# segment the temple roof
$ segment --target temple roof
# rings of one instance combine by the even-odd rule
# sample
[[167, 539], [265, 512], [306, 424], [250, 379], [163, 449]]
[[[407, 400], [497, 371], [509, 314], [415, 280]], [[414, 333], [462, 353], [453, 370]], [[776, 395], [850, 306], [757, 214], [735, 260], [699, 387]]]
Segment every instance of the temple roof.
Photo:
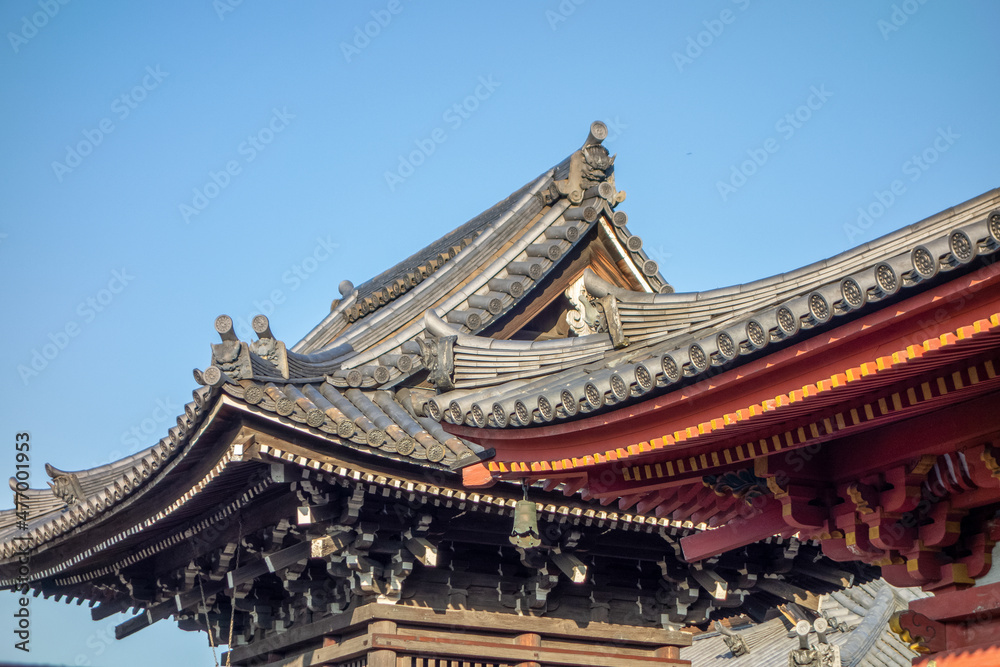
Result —
[[[136, 493], [188, 444], [205, 414], [224, 402], [325, 438], [333, 445], [399, 464], [450, 471], [491, 457], [493, 451], [445, 430], [439, 422], [488, 430], [513, 429], [575, 419], [671, 391], [771, 353], [823, 330], [878, 310], [948, 279], [1000, 248], [1000, 190], [996, 190], [829, 259], [748, 284], [692, 293], [674, 293], [628, 228], [625, 212], [614, 209], [626, 198], [614, 183], [614, 159], [600, 143], [608, 130], [597, 121], [582, 148], [483, 213], [359, 287], [344, 283], [329, 315], [291, 349], [274, 335], [265, 316], [253, 318], [257, 341], [240, 342], [227, 315], [214, 323], [222, 342], [212, 345], [212, 364], [194, 374], [201, 387], [169, 433], [150, 448], [109, 465], [70, 473], [48, 466], [52, 489], [27, 490], [33, 513], [29, 528], [44, 541], [80, 523], [72, 517], [94, 517]], [[568, 337], [543, 340], [510, 340], [539, 311], [530, 304], [573, 280], [582, 275], [566, 293], [580, 326]], [[619, 271], [596, 274], [601, 264], [580, 254], [599, 245]], [[19, 525], [14, 510], [0, 511], [0, 540], [11, 537]]]
[[488, 210], [358, 288], [342, 283], [343, 298], [334, 302], [330, 314], [292, 349], [274, 335], [265, 315], [254, 317], [255, 342], [239, 341], [229, 316], [217, 317], [214, 328], [222, 341], [212, 345], [211, 365], [193, 374], [200, 385], [173, 428], [157, 443], [133, 456], [93, 469], [66, 472], [47, 465], [51, 487], [20, 491], [31, 507], [30, 521], [19, 520], [16, 509], [0, 511], [0, 558], [14, 553], [13, 536], [26, 531], [36, 546], [52, 543], [81, 526], [134, 504], [162, 482], [165, 469], [177, 468], [219, 411], [252, 415], [310, 433], [349, 453], [411, 469], [414, 476], [428, 469], [448, 472], [490, 456], [488, 449], [447, 433], [423, 408], [434, 391], [426, 381], [437, 351], [428, 347], [424, 318], [429, 314], [470, 335], [528, 316], [515, 310], [552, 284], [554, 274], [572, 269], [584, 244], [600, 244], [620, 253], [611, 259], [628, 274], [621, 283], [649, 290], [670, 290], [657, 269], [628, 230], [625, 213], [613, 210], [625, 197], [614, 187], [613, 160], [601, 143], [608, 129], [596, 121], [583, 147]]
[[535, 288], [595, 231], [603, 236], [604, 242], [616, 249], [634, 284], [646, 291], [670, 291], [656, 264], [645, 255], [640, 239], [628, 232], [626, 213], [613, 210], [626, 196], [615, 188], [613, 158], [601, 144], [608, 131], [602, 122], [594, 122], [584, 147], [495, 206], [388, 270], [355, 288], [349, 283], [341, 283], [342, 299], [334, 302], [332, 313], [291, 349], [306, 354], [349, 346], [353, 353], [343, 364], [344, 369], [374, 364], [387, 355], [403, 354], [407, 345], [424, 332], [424, 314], [430, 312], [454, 325], [457, 330], [467, 333], [490, 332], [521, 300], [530, 299]]
[[[575, 452], [572, 458], [545, 459], [546, 452], [523, 447], [524, 458], [489, 461], [490, 469], [504, 473], [518, 469], [566, 471], [614, 461], [632, 465], [649, 452], [682, 445], [687, 448], [709, 445], [720, 446], [719, 456], [729, 452], [733, 461], [749, 460], [785, 445], [801, 444], [821, 431], [827, 438], [867, 423], [871, 425], [915, 416], [996, 390], [1000, 382], [988, 360], [975, 359], [983, 350], [996, 345], [1000, 337], [1000, 313], [993, 313], [940, 336], [914, 340], [912, 344], [881, 350], [879, 354], [852, 360], [852, 364], [830, 368], [834, 372], [808, 384], [794, 384], [790, 391], [755, 396], [710, 413], [710, 417], [684, 418], [683, 403], [698, 393], [667, 393], [658, 403], [612, 419], [598, 416], [572, 424], [574, 434], [586, 434], [592, 449]], [[902, 383], [937, 372], [949, 377], [949, 386], [935, 382], [900, 404], [880, 405], [879, 414], [854, 415], [849, 425], [837, 414], [864, 396], [877, 403], [879, 392], [892, 394]], [[817, 356], [826, 346], [821, 343], [749, 363], [740, 375], [717, 380], [715, 389], [756, 380], [768, 387], [767, 370], [796, 356]], [[628, 418], [672, 409], [678, 413], [671, 428], [625, 428]], [[552, 433], [521, 430], [520, 440], [510, 431], [490, 430], [488, 444], [499, 446], [501, 436], [505, 441], [542, 442]], [[877, 325], [887, 326], [894, 314], [876, 320], [853, 323], [845, 334], [858, 334]], [[780, 445], [754, 444], [766, 432], [777, 433]], [[972, 365], [956, 371], [950, 368], [961, 360], [972, 361]], [[687, 469], [691, 472], [708, 467], [693, 460]]]
[[[825, 633], [829, 645], [839, 647], [841, 664], [853, 667], [908, 667], [917, 655], [890, 630], [888, 620], [894, 612], [904, 609], [911, 600], [929, 596], [918, 589], [893, 587], [882, 580], [877, 580], [820, 596], [817, 610], [828, 629]], [[779, 616], [763, 623], [726, 628], [717, 624], [715, 631], [696, 636], [691, 646], [681, 650], [681, 657], [700, 667], [786, 667], [789, 663], [789, 654], [801, 646], [793, 625], [786, 616]], [[807, 638], [810, 645], [815, 648], [819, 642], [815, 628], [810, 626]], [[741, 644], [749, 651], [742, 653]]]
[[1000, 190], [994, 190], [927, 219], [825, 260], [785, 273], [746, 284], [700, 292], [656, 294], [618, 288], [588, 271], [584, 282], [591, 299], [602, 304], [609, 334], [546, 342], [545, 347], [524, 345], [497, 352], [502, 344], [483, 336], [467, 336], [428, 313], [428, 328], [435, 336], [458, 336], [454, 344], [456, 389], [436, 396], [428, 413], [450, 423], [481, 428], [524, 427], [571, 419], [670, 391], [772, 352], [844, 322], [878, 310], [948, 279], [970, 267], [976, 258], [995, 254], [1000, 246]]
[[[863, 423], [885, 424], [993, 393], [1000, 381], [983, 351], [995, 349], [1000, 331], [1000, 313], [979, 313], [949, 333], [888, 350], [892, 337], [858, 346], [857, 341], [924, 311], [956, 290], [999, 279], [1000, 266], [988, 266], [1000, 249], [1000, 189], [825, 261], [744, 285], [692, 293], [674, 293], [628, 227], [601, 123], [594, 123], [582, 148], [480, 215], [359, 287], [344, 282], [328, 316], [293, 347], [274, 334], [267, 316], [253, 318], [254, 341], [240, 340], [228, 315], [217, 317], [209, 364], [193, 373], [199, 386], [170, 431], [150, 448], [114, 463], [76, 472], [46, 466], [51, 488], [19, 491], [32, 511], [27, 521], [14, 510], [0, 512], [0, 586], [13, 587], [17, 554], [30, 543], [35, 589], [100, 602], [95, 619], [143, 602], [144, 613], [127, 623], [124, 634], [198, 604], [190, 581], [209, 577], [214, 593], [235, 595], [235, 579], [274, 568], [268, 559], [228, 570], [232, 553], [259, 553], [242, 542], [244, 518], [273, 554], [299, 564], [317, 532], [341, 521], [356, 522], [363, 497], [436, 509], [465, 528], [483, 527], [508, 550], [505, 533], [517, 506], [531, 497], [543, 522], [582, 534], [611, 558], [659, 563], [634, 582], [637, 590], [665, 589], [649, 623], [701, 622], [868, 581], [875, 568], [860, 565], [856, 576], [833, 568], [828, 521], [786, 523], [784, 507], [816, 513], [820, 504], [799, 505], [768, 467], [767, 455], [822, 438], [842, 437]], [[836, 621], [832, 641], [860, 661], [870, 649], [896, 665], [896, 648], [864, 624], [895, 611], [900, 595], [875, 585], [827, 598], [827, 619], [857, 616], [857, 630]], [[761, 399], [757, 394], [801, 377], [819, 354], [857, 346], [826, 363], [852, 362], [830, 375]], [[921, 461], [921, 470], [957, 488], [962, 453], [937, 452]], [[664, 414], [692, 421], [677, 431], [627, 442], [634, 434], [661, 427]], [[191, 561], [185, 541], [204, 537], [220, 560]], [[634, 534], [633, 554], [616, 552], [612, 532]], [[747, 632], [783, 642], [785, 629], [771, 623]], [[991, 454], [985, 450], [965, 469], [978, 481]], [[388, 508], [369, 503], [367, 520], [377, 525]], [[892, 582], [904, 562], [877, 561]], [[900, 387], [918, 377], [922, 390], [899, 399]], [[152, 562], [160, 572], [156, 591], [142, 570]], [[863, 507], [866, 490], [839, 493]], [[732, 548], [719, 551], [712, 542], [722, 532]], [[334, 517], [334, 495], [352, 517]], [[497, 479], [533, 478], [520, 489]], [[915, 309], [905, 314], [892, 307], [905, 301]], [[753, 664], [771, 664], [758, 652]]]

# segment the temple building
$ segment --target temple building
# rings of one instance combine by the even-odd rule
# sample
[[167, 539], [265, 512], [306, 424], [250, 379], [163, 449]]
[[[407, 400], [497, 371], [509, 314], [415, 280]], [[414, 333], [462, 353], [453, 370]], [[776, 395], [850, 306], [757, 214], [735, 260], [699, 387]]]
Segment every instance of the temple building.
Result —
[[90, 606], [95, 621], [129, 609], [135, 614], [116, 628], [119, 639], [167, 618], [227, 648], [226, 665], [420, 667], [571, 665], [930, 665], [990, 664], [1000, 653], [1000, 576], [990, 565], [1000, 534], [1000, 378], [1000, 189], [824, 261], [753, 283], [693, 293], [675, 293], [629, 227], [602, 123], [595, 122], [582, 147], [503, 201], [359, 287], [344, 281], [328, 315], [298, 342], [286, 344], [263, 315], [253, 319], [254, 341], [239, 340], [229, 316], [217, 317], [209, 364], [193, 372], [198, 388], [174, 427], [150, 448], [109, 465], [73, 472], [47, 465], [48, 488], [12, 489], [31, 515], [0, 511], [0, 586]]

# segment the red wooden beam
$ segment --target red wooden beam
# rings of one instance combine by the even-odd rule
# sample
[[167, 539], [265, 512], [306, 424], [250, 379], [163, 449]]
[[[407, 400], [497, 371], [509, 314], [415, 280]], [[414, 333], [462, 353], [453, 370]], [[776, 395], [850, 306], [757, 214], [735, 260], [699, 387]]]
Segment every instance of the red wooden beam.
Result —
[[737, 518], [729, 522], [725, 526], [683, 537], [680, 541], [685, 560], [693, 562], [753, 543], [775, 535], [795, 531], [785, 521], [782, 515], [782, 504], [772, 500], [765, 505], [761, 513], [747, 519]]
[[672, 513], [683, 504], [688, 502], [696, 496], [704, 487], [704, 485], [696, 482], [683, 487], [677, 487], [677, 492], [665, 500], [656, 507], [655, 512], [657, 517], [665, 517]]
[[914, 658], [912, 663], [913, 667], [981, 667], [1000, 664], [1000, 647], [991, 644], [975, 648], [966, 648], [934, 654], [930, 656]]
[[469, 488], [487, 488], [496, 483], [496, 480], [484, 464], [480, 462], [463, 468], [462, 475], [463, 485]]
[[675, 494], [677, 490], [669, 489], [665, 489], [659, 491], [653, 492], [645, 496], [637, 505], [637, 512], [641, 514], [646, 514], [654, 509], [663, 502], [667, 500]]
[[875, 356], [921, 342], [995, 312], [1000, 305], [1000, 266], [998, 262], [850, 322], [779, 351], [679, 390], [618, 410], [575, 421], [524, 429], [483, 429], [443, 423], [447, 431], [496, 450], [496, 460], [522, 460], [528, 455], [535, 460], [583, 456], [656, 438], [672, 430], [674, 426], [696, 424], [785, 392], [790, 387], [800, 387], [815, 380], [871, 360]]
[[1000, 655], [996, 638], [1000, 632], [1000, 582], [966, 589], [937, 594], [933, 597], [910, 601], [908, 610], [895, 614], [889, 626], [906, 641], [918, 644], [934, 658], [936, 662], [913, 661], [927, 667], [933, 664], [943, 667], [950, 665], [998, 665], [995, 655]]
[[938, 622], [950, 622], [974, 620], [979, 621], [986, 617], [996, 617], [1000, 612], [1000, 583], [995, 583], [942, 594], [911, 601], [908, 608]]
[[691, 515], [691, 521], [696, 524], [709, 521], [713, 517], [728, 510], [738, 503], [743, 503], [743, 500], [731, 495], [724, 495], [720, 496], [716, 495], [714, 499], [710, 499], [704, 507], [700, 508]]
[[828, 446], [820, 453], [818, 461], [833, 481], [848, 481], [858, 479], [873, 471], [883, 470], [924, 454], [939, 454], [955, 450], [961, 446], [1000, 433], [1000, 414], [997, 410], [997, 393], [992, 393], [944, 409], [883, 426], [838, 440], [833, 447]]

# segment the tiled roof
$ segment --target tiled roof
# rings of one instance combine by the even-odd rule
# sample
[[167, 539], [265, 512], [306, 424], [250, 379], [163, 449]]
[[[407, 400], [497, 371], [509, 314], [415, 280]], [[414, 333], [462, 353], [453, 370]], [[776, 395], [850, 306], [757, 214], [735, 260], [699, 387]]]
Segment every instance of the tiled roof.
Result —
[[[188, 448], [207, 415], [225, 404], [321, 437], [336, 446], [399, 464], [449, 470], [484, 457], [483, 448], [449, 434], [413, 404], [423, 405], [430, 392], [397, 387], [402, 381], [426, 369], [417, 338], [424, 333], [424, 315], [429, 312], [465, 332], [479, 331], [531, 295], [532, 291], [596, 223], [611, 221], [626, 234], [624, 213], [611, 211], [621, 198], [615, 189], [608, 160], [595, 174], [602, 180], [584, 193], [560, 190], [570, 179], [570, 161], [580, 159], [582, 149], [502, 201], [384, 273], [349, 291], [327, 318], [291, 350], [273, 334], [266, 316], [254, 317], [253, 327], [259, 339], [250, 343], [238, 340], [229, 317], [220, 315], [214, 326], [223, 341], [212, 346], [212, 363], [203, 371], [195, 370], [195, 379], [202, 385], [168, 434], [153, 446], [133, 456], [90, 470], [67, 472], [51, 468], [54, 488], [33, 489], [23, 492], [33, 511], [30, 523], [20, 524], [14, 510], [0, 511], [0, 559], [13, 553], [12, 536], [25, 531], [35, 545], [44, 545], [90, 521], [103, 517], [155, 485], [164, 467]], [[665, 286], [655, 267], [645, 267], [649, 285]], [[608, 154], [598, 141], [585, 148], [595, 154]], [[596, 122], [589, 141], [604, 128]]]
[[[846, 320], [878, 310], [909, 292], [913, 293], [947, 279], [949, 273], [969, 268], [978, 257], [996, 254], [1000, 246], [1000, 190], [995, 190], [962, 205], [830, 259], [754, 283], [705, 292], [685, 294], [647, 294], [616, 288], [589, 273], [586, 286], [592, 297], [613, 299], [605, 308], [615, 309], [608, 317], [611, 334], [603, 336], [608, 347], [617, 339], [616, 350], [606, 349], [601, 360], [584, 359], [568, 370], [558, 371], [565, 359], [571, 359], [579, 343], [572, 339], [557, 342], [526, 357], [523, 370], [513, 359], [502, 374], [477, 376], [457, 374], [466, 387], [489, 387], [477, 402], [470, 391], [441, 394], [436, 400], [440, 406], [458, 407], [440, 411], [441, 418], [452, 423], [478, 427], [528, 426], [570, 419], [671, 390], [780, 347]], [[455, 354], [474, 358], [488, 344], [471, 336], [458, 339]], [[530, 385], [520, 381], [536, 368], [547, 366], [554, 370]], [[498, 385], [498, 380], [518, 378]]]
[[[536, 190], [536, 181], [525, 185], [502, 201], [384, 272], [366, 281], [357, 287], [356, 301], [361, 304], [366, 298], [375, 297], [372, 304], [376, 309], [385, 303], [385, 297], [397, 298], [427, 277], [446, 262], [452, 259], [457, 253], [516, 207], [526, 194]], [[420, 266], [430, 270], [425, 276], [420, 273]], [[388, 293], [384, 296], [377, 293], [383, 290]], [[363, 313], [354, 319], [358, 319], [369, 313]], [[548, 181], [547, 174], [541, 177]], [[309, 335], [303, 341], [309, 341]]]
[[[758, 431], [762, 426], [788, 424], [787, 434], [765, 440], [741, 442], [714, 455], [731, 461], [749, 460], [821, 435], [829, 436], [853, 428], [861, 423], [904, 412], [910, 417], [923, 410], [939, 408], [960, 394], [963, 398], [994, 389], [1000, 384], [998, 371], [988, 359], [956, 372], [960, 380], [949, 379], [950, 384], [930, 383], [920, 393], [892, 399], [892, 404], [879, 405], [869, 414], [864, 410], [857, 414], [837, 414], [801, 424], [797, 421], [828, 408], [946, 364], [957, 357], [966, 357], [1000, 341], [1000, 312], [987, 319], [979, 320], [957, 330], [881, 356], [795, 390], [697, 424], [626, 446], [568, 459], [488, 462], [489, 469], [497, 472], [520, 471], [526, 472], [561, 471], [616, 461], [625, 461], [653, 451], [681, 444], [701, 444], [727, 440]], [[699, 463], [698, 456], [681, 460], [682, 470], [695, 470], [708, 466]], [[673, 462], [665, 464], [673, 476]]]
[[[216, 440], [196, 437], [208, 413], [200, 411], [180, 455], [174, 456], [155, 476], [120, 496], [91, 498], [68, 510], [42, 517], [19, 540], [29, 540], [36, 554], [90, 519], [100, 520], [148, 501], [152, 510], [137, 522], [129, 521], [102, 535], [83, 551], [53, 549], [48, 567], [31, 571], [32, 580], [55, 579], [57, 585], [77, 586], [115, 572], [198, 535], [200, 531], [231, 516], [276, 483], [270, 468], [247, 456], [251, 445], [244, 441], [233, 442], [214, 457], [207, 457]], [[335, 464], [321, 451], [297, 445], [255, 443], [256, 453], [263, 462], [285, 463], [345, 484], [361, 484], [370, 489], [380, 488], [385, 497], [420, 498], [422, 502], [458, 506], [469, 511], [511, 515], [522, 496], [521, 489], [505, 484], [487, 493], [462, 489], [458, 477], [441, 475], [415, 476], [404, 470], [394, 473], [343, 460]], [[629, 513], [598, 510], [571, 498], [546, 493], [539, 496], [538, 514], [559, 522], [649, 533], [672, 539], [693, 531], [677, 522]], [[10, 539], [14, 532], [9, 525], [0, 536], [0, 562], [15, 562], [19, 547]], [[201, 476], [191, 476], [184, 460], [195, 461], [205, 469]], [[165, 496], [151, 494], [158, 484], [171, 489]], [[15, 579], [0, 579], [0, 586], [14, 585]], [[138, 544], [146, 545], [140, 551], [134, 547]]]
[[[897, 609], [905, 609], [909, 600], [928, 596], [917, 589], [897, 589], [880, 579], [819, 597], [819, 614], [828, 621], [831, 631], [827, 632], [829, 643], [840, 648], [842, 666], [847, 667], [908, 667], [912, 658], [917, 656], [888, 627], [888, 617]], [[709, 632], [695, 637], [692, 646], [681, 649], [681, 657], [696, 667], [788, 667], [789, 653], [799, 647], [798, 637], [791, 631], [783, 617], [779, 617], [758, 625], [734, 629], [749, 649], [749, 653], [735, 657], [720, 632]], [[817, 645], [817, 636], [814, 631], [809, 637], [811, 646]]]
[[153, 486], [164, 467], [189, 446], [206, 417], [225, 399], [248, 413], [262, 415], [326, 439], [334, 445], [400, 462], [446, 470], [463, 459], [477, 460], [482, 448], [446, 433], [438, 422], [425, 417], [414, 416], [400, 401], [396, 392], [341, 389], [322, 379], [311, 383], [257, 382], [251, 379], [220, 381], [214, 386], [206, 386], [194, 391], [195, 398], [178, 418], [178, 424], [156, 445], [123, 460], [93, 469], [74, 472], [50, 471], [54, 478], [74, 479], [82, 495], [68, 500], [57, 496], [50, 487], [26, 491], [32, 518], [27, 525], [19, 525], [15, 509], [0, 511], [0, 558], [7, 558], [17, 549], [12, 540], [16, 533], [37, 545], [45, 544], [81, 525], [108, 513]]
[[[466, 334], [486, 330], [521, 301], [530, 298], [532, 291], [592, 229], [602, 224], [607, 242], [618, 245], [629, 266], [650, 291], [670, 290], [655, 264], [641, 251], [641, 240], [628, 231], [626, 213], [613, 210], [625, 196], [614, 187], [612, 160], [598, 141], [580, 150], [487, 211], [383, 273], [358, 287], [343, 285], [343, 297], [324, 320], [291, 349], [304, 355], [348, 346], [354, 353], [342, 362], [344, 369], [374, 364], [385, 355], [395, 355], [424, 332], [424, 313], [431, 312]], [[586, 151], [602, 153], [607, 161], [592, 177], [602, 181], [583, 192], [562, 192], [570, 178], [570, 163]], [[604, 126], [595, 122], [591, 131]]]

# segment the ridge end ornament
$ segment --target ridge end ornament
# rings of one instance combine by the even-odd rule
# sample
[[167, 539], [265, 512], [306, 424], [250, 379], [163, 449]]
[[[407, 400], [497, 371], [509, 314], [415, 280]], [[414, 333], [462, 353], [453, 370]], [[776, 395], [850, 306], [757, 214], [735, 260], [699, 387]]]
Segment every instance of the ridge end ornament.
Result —
[[249, 351], [255, 354], [273, 365], [281, 377], [285, 379], [289, 379], [289, 370], [287, 352], [284, 342], [268, 337], [263, 337], [249, 344]]
[[211, 345], [212, 355], [212, 366], [216, 366], [221, 371], [234, 380], [254, 378], [249, 348], [245, 342], [227, 340], [220, 343]]
[[615, 156], [611, 156], [608, 151], [601, 143], [608, 135], [607, 125], [600, 121], [596, 121], [590, 125], [590, 132], [582, 148], [573, 153], [570, 158], [569, 173], [566, 179], [554, 182], [558, 192], [567, 197], [571, 203], [578, 204], [583, 201], [585, 192], [591, 187], [609, 181], [613, 187], [612, 175]]
[[86, 495], [78, 478], [75, 474], [62, 471], [46, 463], [45, 470], [51, 479], [48, 483], [54, 495], [65, 503], [67, 507], [73, 506], [86, 498]]
[[596, 333], [607, 333], [607, 324], [602, 310], [599, 310], [595, 304], [596, 299], [586, 290], [583, 275], [566, 290], [564, 294], [570, 303], [570, 309], [565, 313], [565, 318], [571, 329], [576, 335], [580, 337]]
[[620, 349], [628, 346], [630, 342], [628, 338], [624, 333], [617, 305], [617, 300], [614, 296], [609, 294], [597, 300], [596, 305], [606, 326], [606, 330], [610, 335], [614, 349]]
[[428, 380], [432, 383], [439, 392], [454, 389], [454, 345], [458, 337], [453, 335], [426, 340], [418, 338], [417, 342], [419, 346], [422, 363], [429, 372]]
[[743, 636], [721, 624], [719, 621], [714, 621], [715, 630], [721, 634], [726, 645], [729, 649], [733, 657], [740, 657], [749, 654], [750, 650]]

